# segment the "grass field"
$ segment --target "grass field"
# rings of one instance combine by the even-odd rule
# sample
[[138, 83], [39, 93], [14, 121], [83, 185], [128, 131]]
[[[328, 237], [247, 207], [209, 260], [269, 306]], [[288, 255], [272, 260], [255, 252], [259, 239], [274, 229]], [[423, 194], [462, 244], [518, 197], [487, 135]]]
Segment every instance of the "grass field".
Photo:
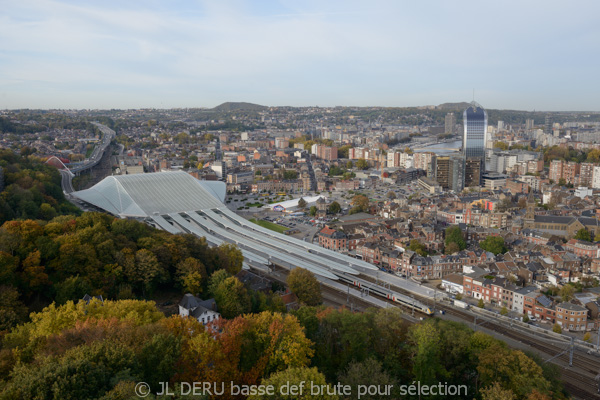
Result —
[[268, 221], [261, 220], [257, 220], [253, 218], [249, 220], [249, 221], [254, 223], [265, 228], [272, 230], [279, 233], [283, 233], [289, 229], [285, 227]]

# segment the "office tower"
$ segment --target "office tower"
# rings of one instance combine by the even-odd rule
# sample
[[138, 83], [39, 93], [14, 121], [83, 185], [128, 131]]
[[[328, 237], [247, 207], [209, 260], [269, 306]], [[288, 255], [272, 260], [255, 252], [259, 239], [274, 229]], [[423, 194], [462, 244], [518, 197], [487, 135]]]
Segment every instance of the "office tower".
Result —
[[481, 182], [482, 170], [482, 162], [480, 158], [466, 158], [465, 161], [464, 184], [464, 187], [480, 186]]
[[465, 166], [467, 161], [474, 167], [476, 164], [475, 160], [479, 160], [479, 176], [469, 178], [472, 185], [476, 182], [481, 183], [481, 175], [485, 167], [485, 150], [487, 127], [488, 120], [486, 111], [477, 102], [472, 102], [470, 106], [464, 111], [463, 118], [464, 131], [463, 138], [463, 155], [465, 159]]
[[525, 129], [528, 131], [533, 130], [534, 126], [534, 120], [532, 119], [528, 119], [526, 120]]
[[545, 126], [544, 133], [547, 134], [551, 134], [553, 133], [552, 128], [552, 119], [549, 113], [545, 117]]
[[505, 128], [504, 121], [498, 121], [498, 131], [502, 131], [506, 129]]
[[456, 118], [454, 114], [455, 113], [448, 113], [445, 118], [445, 134], [454, 134], [455, 132]]
[[435, 159], [435, 168], [436, 180], [444, 190], [452, 190], [458, 193], [464, 189], [464, 172], [465, 168], [464, 163], [464, 159], [460, 153], [447, 156], [437, 156]]

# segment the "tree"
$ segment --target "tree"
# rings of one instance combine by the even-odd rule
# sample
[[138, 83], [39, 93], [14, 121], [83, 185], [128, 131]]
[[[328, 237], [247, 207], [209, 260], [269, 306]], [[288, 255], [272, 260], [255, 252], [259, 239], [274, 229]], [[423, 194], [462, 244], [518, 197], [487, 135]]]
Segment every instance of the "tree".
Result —
[[351, 160], [349, 160], [348, 162], [347, 160], [346, 167], [348, 169], [349, 169], [353, 168], [353, 164]]
[[460, 251], [460, 249], [457, 243], [453, 242], [452, 242], [445, 246], [444, 250], [445, 254], [450, 254], [448, 255], [454, 254]]
[[559, 293], [563, 302], [568, 302], [573, 299], [574, 294], [575, 290], [574, 286], [567, 284], [560, 289]]
[[500, 314], [504, 316], [508, 314], [508, 310], [506, 306], [503, 306], [501, 309]]
[[512, 390], [508, 389], [504, 389], [499, 382], [494, 382], [491, 386], [481, 389], [482, 399], [485, 400], [514, 400], [515, 396]]
[[189, 257], [177, 264], [176, 269], [176, 273], [177, 279], [182, 288], [184, 293], [190, 293], [196, 295], [202, 292], [202, 289], [206, 279], [207, 275], [205, 266], [198, 260], [192, 257]]
[[312, 272], [300, 267], [296, 267], [288, 274], [287, 283], [290, 289], [298, 298], [301, 303], [311, 306], [315, 306], [321, 304], [322, 300], [322, 297], [319, 283]]
[[18, 290], [11, 286], [0, 285], [0, 332], [7, 331], [19, 323], [23, 322], [27, 317], [27, 307], [21, 302]]
[[395, 388], [398, 382], [383, 369], [381, 362], [373, 358], [369, 358], [364, 361], [360, 362], [355, 361], [349, 364], [346, 370], [342, 372], [338, 375], [338, 381], [343, 385], [351, 386], [351, 395], [344, 398], [353, 400], [364, 399], [389, 399], [390, 395], [362, 395], [359, 397], [358, 387], [366, 385], [374, 385], [382, 388], [392, 384]]
[[314, 216], [317, 214], [317, 210], [318, 211], [316, 206], [311, 206], [309, 210], [309, 215]]
[[416, 239], [412, 239], [410, 242], [409, 247], [410, 250], [415, 252], [422, 256], [427, 256], [428, 254], [426, 248], [420, 241]]
[[209, 295], [214, 297], [218, 287], [223, 281], [230, 277], [230, 274], [225, 270], [218, 270], [211, 275], [209, 279], [208, 287], [208, 291]]
[[564, 178], [560, 178], [558, 182], [558, 185], [563, 186], [567, 185], [566, 184], [566, 180]]
[[[334, 392], [333, 388], [329, 388], [324, 375], [315, 367], [311, 368], [305, 367], [292, 367], [285, 370], [273, 373], [268, 378], [263, 380], [261, 384], [266, 386], [271, 385], [274, 389], [275, 396], [263, 395], [265, 396], [250, 396], [247, 400], [275, 400], [279, 399], [294, 400], [337, 400], [339, 396], [327, 394]], [[307, 384], [310, 382], [309, 386], [303, 390], [302, 394], [292, 394], [286, 395], [286, 391], [293, 387], [298, 388], [302, 384]], [[310, 384], [320, 388], [326, 387], [325, 390], [320, 390], [320, 394], [311, 393]]]
[[387, 196], [387, 198], [391, 200], [396, 199], [397, 196], [396, 196], [395, 192], [391, 191], [389, 191], [386, 196]]
[[240, 249], [234, 244], [227, 243], [223, 243], [217, 247], [217, 253], [219, 261], [220, 267], [224, 269], [231, 275], [235, 275], [241, 271], [244, 258], [242, 253]]
[[591, 338], [591, 336], [590, 332], [586, 332], [586, 333], [583, 338], [584, 341], [586, 342], [590, 342]]
[[[458, 247], [459, 251], [465, 249], [467, 245], [462, 231], [459, 226], [455, 225], [455, 226], [448, 227], [445, 231], [445, 245], [447, 246], [451, 244], [451, 243], [455, 243]], [[451, 252], [447, 254], [452, 254]]]
[[527, 313], [524, 313], [522, 317], [522, 321], [525, 323], [529, 322], [530, 319]]
[[368, 168], [368, 164], [366, 160], [363, 158], [361, 158], [357, 160], [356, 164], [356, 168], [357, 168], [360, 170], [365, 170]]
[[590, 232], [585, 228], [582, 228], [575, 233], [574, 239], [586, 241], [590, 242], [592, 240]]
[[484, 308], [485, 306], [483, 299], [480, 298], [478, 302], [478, 307], [480, 308]]
[[489, 236], [484, 240], [479, 243], [481, 249], [491, 252], [495, 255], [507, 252], [504, 242], [504, 238], [500, 236]]
[[301, 197], [298, 202], [298, 208], [300, 209], [304, 209], [307, 205], [306, 199], [305, 201], [302, 197]]
[[250, 311], [250, 298], [248, 293], [242, 282], [235, 277], [232, 276], [227, 278], [219, 284], [214, 293], [214, 297], [219, 309], [221, 315], [225, 318], [231, 319]]
[[351, 214], [352, 213], [364, 212], [368, 210], [369, 204], [369, 199], [364, 195], [359, 194], [357, 195], [356, 195], [352, 198], [351, 203], [353, 206]]
[[334, 214], [336, 214], [340, 212], [341, 211], [341, 207], [339, 203], [337, 201], [333, 201], [329, 206], [328, 209], [329, 213]]
[[552, 328], [553, 332], [560, 334], [562, 334], [562, 330], [561, 326], [557, 323], [555, 323]]

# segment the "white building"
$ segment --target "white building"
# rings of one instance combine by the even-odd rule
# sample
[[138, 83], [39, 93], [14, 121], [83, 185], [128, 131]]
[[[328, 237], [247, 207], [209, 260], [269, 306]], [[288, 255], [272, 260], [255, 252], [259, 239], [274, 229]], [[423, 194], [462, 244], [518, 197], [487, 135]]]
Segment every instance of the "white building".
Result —
[[217, 310], [217, 306], [214, 299], [203, 300], [196, 297], [189, 293], [183, 296], [183, 298], [179, 304], [179, 315], [183, 317], [187, 317], [191, 316], [195, 318], [204, 325], [217, 320], [221, 317]]

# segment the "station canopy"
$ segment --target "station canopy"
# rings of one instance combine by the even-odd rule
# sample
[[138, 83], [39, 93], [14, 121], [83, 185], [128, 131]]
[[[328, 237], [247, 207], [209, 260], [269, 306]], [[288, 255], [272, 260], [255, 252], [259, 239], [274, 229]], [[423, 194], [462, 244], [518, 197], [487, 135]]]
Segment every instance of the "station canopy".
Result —
[[110, 176], [88, 189], [71, 193], [73, 196], [115, 215], [121, 217], [145, 218], [154, 216], [216, 208], [222, 207], [226, 191], [226, 187], [223, 182], [211, 181], [201, 181], [183, 171]]

